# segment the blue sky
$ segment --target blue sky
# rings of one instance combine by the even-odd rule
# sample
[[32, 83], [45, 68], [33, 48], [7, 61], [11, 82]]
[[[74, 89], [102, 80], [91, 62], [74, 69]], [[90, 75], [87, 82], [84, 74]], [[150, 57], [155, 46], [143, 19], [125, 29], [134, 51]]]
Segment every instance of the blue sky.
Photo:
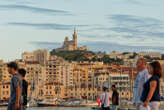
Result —
[[164, 0], [157, 0], [159, 1], [151, 0], [1, 0], [0, 3], [0, 51], [1, 49], [0, 59], [8, 60], [12, 60], [17, 58], [21, 58], [21, 53], [25, 51], [32, 51], [36, 49], [52, 49], [60, 46], [64, 39], [66, 35], [72, 38], [73, 28], [76, 24], [78, 36], [78, 41], [80, 45], [87, 45], [90, 50], [98, 51], [100, 50], [109, 52], [113, 50], [120, 51], [155, 51], [164, 52], [164, 17], [163, 13], [164, 7]]

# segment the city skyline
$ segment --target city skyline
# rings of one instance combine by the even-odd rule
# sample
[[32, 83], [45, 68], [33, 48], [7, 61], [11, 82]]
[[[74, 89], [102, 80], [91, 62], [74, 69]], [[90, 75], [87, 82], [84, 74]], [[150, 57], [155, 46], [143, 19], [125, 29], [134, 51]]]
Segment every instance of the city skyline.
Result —
[[83, 45], [83, 44], [89, 47], [89, 50], [95, 50], [99, 51], [99, 49], [108, 52], [112, 50], [119, 51], [129, 51], [127, 50], [136, 51], [155, 51], [164, 52], [163, 39], [164, 41], [164, 31], [162, 30], [164, 22], [163, 20], [164, 16], [161, 14], [163, 9], [163, 3], [164, 1], [160, 0], [156, 1], [150, 0], [141, 1], [143, 0], [109, 0], [111, 1], [101, 0], [103, 1], [97, 0], [92, 1], [86, 0], [81, 1], [73, 0], [68, 1], [60, 0], [48, 0], [44, 1], [38, 0], [33, 1], [31, 0], [16, 0], [12, 1], [8, 0], [2, 0], [0, 7], [1, 16], [0, 27], [1, 34], [0, 36], [1, 40], [0, 41], [1, 45], [0, 50], [1, 50], [0, 59], [11, 60], [21, 57], [21, 53], [25, 51], [32, 51], [38, 49], [51, 49], [56, 48], [61, 46], [61, 44], [66, 36], [70, 37], [73, 32], [73, 27], [76, 26], [77, 28], [77, 34], [79, 39], [79, 43]]

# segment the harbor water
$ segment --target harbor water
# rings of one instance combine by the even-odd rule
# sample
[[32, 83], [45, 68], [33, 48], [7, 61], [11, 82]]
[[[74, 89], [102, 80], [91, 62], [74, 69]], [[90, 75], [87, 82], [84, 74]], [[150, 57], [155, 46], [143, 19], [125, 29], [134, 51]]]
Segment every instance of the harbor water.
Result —
[[[31, 108], [26, 109], [29, 110], [93, 110], [90, 108], [86, 108], [84, 107], [80, 108], [82, 107], [78, 108], [66, 107], [33, 107]], [[0, 110], [7, 110], [7, 108], [5, 107], [0, 107]]]
[[[94, 110], [89, 107], [30, 107], [32, 108], [27, 108], [27, 110]], [[0, 110], [7, 110], [7, 107], [0, 107]], [[160, 110], [164, 110], [164, 108], [160, 108]], [[123, 110], [128, 110], [126, 109], [120, 109]], [[133, 110], [135, 109], [130, 109]]]

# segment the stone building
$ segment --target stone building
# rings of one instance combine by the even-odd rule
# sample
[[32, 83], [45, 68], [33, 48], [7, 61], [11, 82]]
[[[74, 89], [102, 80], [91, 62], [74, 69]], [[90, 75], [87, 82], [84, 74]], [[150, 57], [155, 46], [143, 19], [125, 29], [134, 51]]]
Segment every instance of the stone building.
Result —
[[70, 41], [68, 37], [65, 37], [64, 43], [63, 44], [61, 48], [54, 49], [57, 51], [68, 51], [79, 50], [83, 50], [87, 51], [89, 49], [85, 46], [80, 47], [76, 46], [78, 45], [77, 41], [77, 37], [76, 28], [74, 28], [74, 30], [73, 39], [71, 40]]
[[35, 50], [37, 51], [29, 52], [24, 52], [22, 55], [22, 60], [26, 62], [31, 61], [36, 61], [41, 65], [43, 65], [41, 66], [45, 65], [46, 61], [48, 60], [50, 56], [50, 52], [47, 50]]

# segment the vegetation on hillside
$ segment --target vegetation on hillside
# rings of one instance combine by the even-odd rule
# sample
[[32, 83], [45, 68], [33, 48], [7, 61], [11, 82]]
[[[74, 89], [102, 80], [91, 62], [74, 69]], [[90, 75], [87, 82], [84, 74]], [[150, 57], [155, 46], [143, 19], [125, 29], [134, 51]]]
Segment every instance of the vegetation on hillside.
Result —
[[[98, 57], [98, 55], [96, 54], [101, 54], [99, 53], [101, 52], [97, 53], [91, 51], [83, 51], [79, 50], [71, 51], [59, 51], [59, 52], [54, 50], [52, 52], [51, 50], [51, 55], [54, 55], [59, 56], [65, 59], [66, 60], [70, 61], [71, 63], [71, 61], [84, 62], [82, 61], [97, 62], [95, 61], [104, 62], [106, 64], [111, 64], [115, 63], [113, 64], [119, 64], [117, 65], [123, 64], [123, 60], [119, 59], [117, 59], [109, 58], [109, 56], [105, 54], [105, 55], [102, 56], [102, 58]], [[102, 54], [104, 54], [103, 52]]]

